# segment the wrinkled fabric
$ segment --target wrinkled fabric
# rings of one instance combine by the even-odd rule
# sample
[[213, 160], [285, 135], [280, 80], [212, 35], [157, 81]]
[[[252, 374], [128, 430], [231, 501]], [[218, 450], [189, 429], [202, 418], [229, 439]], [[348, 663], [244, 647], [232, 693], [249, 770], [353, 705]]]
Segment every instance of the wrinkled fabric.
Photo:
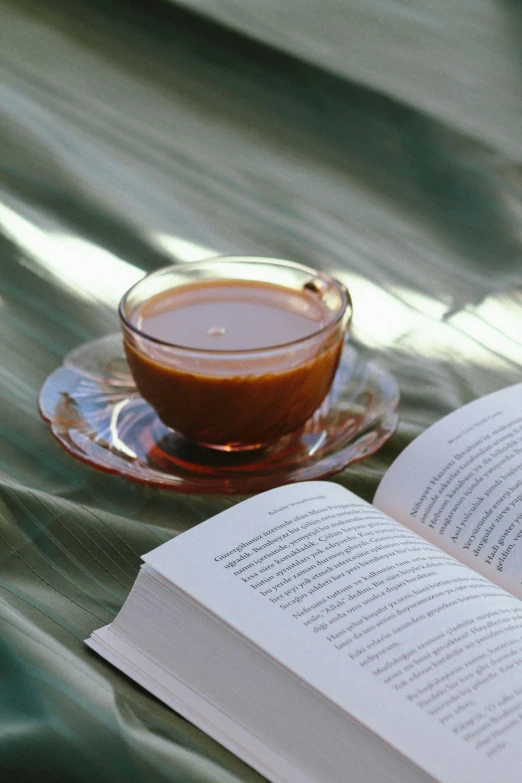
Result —
[[0, 243], [0, 769], [6, 781], [254, 781], [262, 778], [225, 750], [87, 650], [82, 640], [117, 614], [137, 574], [141, 554], [236, 502], [236, 498], [165, 493], [93, 470], [72, 458], [55, 442], [37, 410], [37, 394], [43, 382], [75, 345], [117, 330], [116, 304], [126, 288], [147, 270], [223, 253], [288, 258], [334, 273], [349, 286], [355, 303], [353, 344], [396, 374], [401, 389], [400, 426], [392, 440], [374, 457], [346, 469], [334, 479], [370, 501], [387, 466], [408, 443], [438, 418], [476, 397], [521, 380], [521, 91], [520, 12], [516, 2], [446, 2], [442, 7], [422, 2], [254, 2], [188, 0], [182, 3], [88, 0], [1, 0]]

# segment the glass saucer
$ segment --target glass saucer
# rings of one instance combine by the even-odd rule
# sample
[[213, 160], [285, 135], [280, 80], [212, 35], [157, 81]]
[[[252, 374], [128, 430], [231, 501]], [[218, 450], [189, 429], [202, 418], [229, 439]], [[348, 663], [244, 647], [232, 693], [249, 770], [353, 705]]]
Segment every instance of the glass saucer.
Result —
[[152, 409], [137, 392], [123, 352], [121, 334], [115, 334], [81, 345], [65, 358], [62, 366], [50, 375], [42, 387], [39, 398], [40, 411], [59, 443], [72, 455], [95, 468], [127, 477], [132, 480], [164, 489], [198, 493], [250, 494], [288, 483], [326, 477], [375, 453], [395, 431], [398, 421], [399, 389], [394, 377], [374, 363], [364, 360], [353, 347], [346, 345], [330, 394], [321, 407], [303, 427], [269, 447], [249, 452], [229, 453], [202, 447], [165, 427]]

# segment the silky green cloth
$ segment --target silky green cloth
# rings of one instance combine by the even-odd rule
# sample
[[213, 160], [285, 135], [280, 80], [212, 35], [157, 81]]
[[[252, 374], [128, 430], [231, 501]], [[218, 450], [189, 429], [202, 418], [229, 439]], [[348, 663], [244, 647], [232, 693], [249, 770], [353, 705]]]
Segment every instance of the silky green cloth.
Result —
[[[439, 15], [424, 2], [254, 2], [235, 0], [183, 3], [89, 0], [0, 0], [1, 165], [0, 244], [0, 774], [6, 781], [260, 781], [255, 772], [89, 651], [82, 640], [117, 614], [137, 574], [141, 554], [235, 502], [235, 498], [164, 493], [95, 470], [73, 459], [55, 442], [37, 410], [37, 394], [44, 381], [74, 346], [118, 329], [116, 307], [122, 292], [147, 269], [219, 254], [246, 254], [288, 258], [335, 273], [349, 286], [355, 303], [353, 344], [396, 374], [401, 389], [400, 428], [376, 456], [346, 469], [334, 479], [370, 501], [387, 466], [411, 440], [442, 415], [479, 396], [521, 380], [522, 357], [520, 113], [520, 10], [516, 2], [448, 1]], [[352, 31], [344, 52], [342, 31]]]

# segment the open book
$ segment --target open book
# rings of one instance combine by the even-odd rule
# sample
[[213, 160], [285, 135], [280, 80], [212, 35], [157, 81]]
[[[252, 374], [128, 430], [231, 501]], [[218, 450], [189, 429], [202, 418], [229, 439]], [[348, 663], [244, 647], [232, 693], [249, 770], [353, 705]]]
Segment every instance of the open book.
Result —
[[131, 595], [113, 623], [94, 633], [87, 643], [105, 658], [276, 783], [383, 783], [419, 783], [433, 779], [449, 783], [520, 783], [522, 769], [522, 383], [480, 399], [447, 416], [414, 441], [389, 468], [371, 506], [334, 482], [310, 482], [278, 488], [246, 500], [147, 554]]

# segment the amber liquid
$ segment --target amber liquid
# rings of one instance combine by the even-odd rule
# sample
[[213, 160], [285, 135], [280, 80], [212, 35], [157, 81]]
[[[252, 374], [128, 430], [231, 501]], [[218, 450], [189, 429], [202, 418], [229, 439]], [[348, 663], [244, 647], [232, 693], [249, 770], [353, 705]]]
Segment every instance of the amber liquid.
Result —
[[[279, 285], [249, 281], [224, 281], [197, 282], [164, 292], [146, 301], [134, 315], [133, 322], [142, 334], [187, 351], [159, 347], [152, 341], [125, 341], [128, 360], [140, 393], [155, 409], [166, 425], [198, 442], [216, 446], [247, 447], [267, 444], [296, 429], [308, 419], [326, 396], [336, 370], [342, 345], [342, 325], [325, 339], [320, 335], [317, 344], [312, 340], [304, 346], [295, 342], [316, 335], [335, 318], [319, 296], [307, 290], [297, 291]], [[238, 361], [230, 352], [259, 351]], [[274, 355], [274, 346], [285, 346]], [[213, 352], [204, 355], [197, 351]]]
[[298, 292], [273, 284], [226, 280], [182, 286], [174, 291], [167, 291], [147, 301], [140, 309], [135, 320], [136, 326], [145, 334], [169, 343], [187, 348], [211, 351], [236, 351], [268, 348], [302, 339], [311, 335], [327, 324], [331, 317], [321, 300], [308, 291]]

